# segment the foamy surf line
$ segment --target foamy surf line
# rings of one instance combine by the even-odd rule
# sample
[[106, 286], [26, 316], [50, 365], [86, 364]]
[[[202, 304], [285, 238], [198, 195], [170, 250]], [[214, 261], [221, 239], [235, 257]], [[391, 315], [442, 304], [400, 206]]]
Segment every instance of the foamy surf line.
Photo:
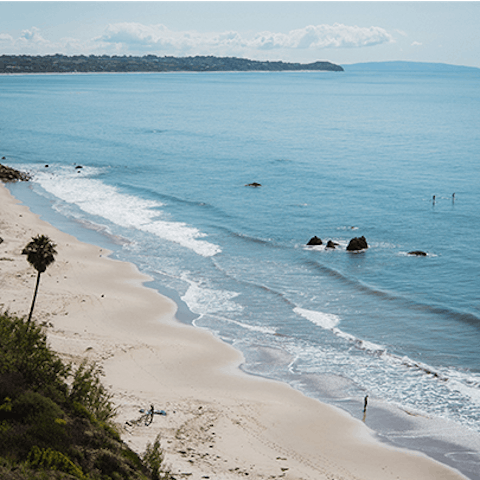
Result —
[[219, 290], [201, 286], [196, 282], [188, 278], [187, 274], [182, 275], [182, 279], [189, 284], [189, 286], [186, 292], [181, 298], [188, 306], [193, 313], [200, 315], [210, 314], [220, 312], [241, 312], [244, 308], [232, 300], [238, 296], [240, 293], [223, 290]]
[[340, 319], [337, 315], [305, 309], [298, 307], [294, 307], [293, 311], [313, 323], [325, 329], [331, 330], [335, 327], [340, 323]]
[[[480, 377], [473, 372], [460, 372], [449, 368], [439, 369], [418, 361], [413, 360], [406, 356], [401, 356], [388, 352], [386, 347], [367, 340], [363, 340], [343, 331], [337, 327], [341, 319], [336, 315], [296, 307], [293, 311], [320, 327], [330, 331], [355, 347], [368, 353], [371, 360], [376, 362], [374, 368], [383, 372], [385, 378], [389, 378], [389, 367], [393, 368], [399, 374], [403, 376], [403, 380], [410, 377], [412, 381], [420, 382], [419, 373], [423, 378], [424, 388], [429, 389], [429, 381], [438, 381], [442, 383], [444, 396], [450, 398], [455, 402], [461, 401], [465, 410], [462, 414], [458, 411], [459, 419], [467, 425], [473, 427], [475, 422], [471, 421], [469, 415], [478, 410], [480, 403]], [[369, 386], [373, 390], [377, 389], [379, 397], [394, 399], [389, 397], [388, 391], [381, 392], [380, 383]], [[427, 406], [422, 403], [421, 398], [416, 398], [422, 415], [427, 415], [428, 408], [421, 410]], [[436, 412], [440, 416], [445, 415], [445, 411]], [[412, 385], [404, 385], [405, 389], [412, 388]], [[366, 378], [362, 381], [365, 385]], [[400, 391], [397, 396], [401, 396]]]
[[102, 170], [90, 167], [84, 167], [80, 169], [73, 167], [51, 167], [42, 169], [25, 167], [32, 172], [32, 181], [38, 184], [47, 192], [64, 202], [74, 205], [87, 214], [105, 219], [121, 227], [135, 229], [155, 235], [165, 240], [176, 243], [204, 257], [210, 257], [222, 252], [219, 246], [202, 239], [208, 235], [185, 223], [173, 221], [165, 218], [166, 214], [161, 209], [163, 203], [120, 192], [118, 188], [104, 183], [95, 178]]
[[341, 320], [339, 316], [322, 312], [300, 308], [299, 306], [293, 309], [294, 312], [318, 326], [324, 329], [332, 331], [336, 335], [356, 345], [358, 348], [372, 352], [379, 353], [384, 353], [387, 349], [375, 343], [360, 339], [343, 331], [337, 327]]

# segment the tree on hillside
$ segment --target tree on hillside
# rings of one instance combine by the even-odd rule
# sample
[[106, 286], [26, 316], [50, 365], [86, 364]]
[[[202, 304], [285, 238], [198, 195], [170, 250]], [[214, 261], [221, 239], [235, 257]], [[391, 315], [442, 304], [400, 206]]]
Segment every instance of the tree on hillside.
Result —
[[33, 298], [28, 319], [30, 323], [32, 315], [38, 290], [41, 273], [45, 272], [46, 268], [54, 262], [57, 251], [55, 250], [56, 244], [54, 244], [50, 238], [45, 235], [38, 235], [29, 242], [21, 253], [27, 255], [27, 260], [37, 271], [37, 279]]

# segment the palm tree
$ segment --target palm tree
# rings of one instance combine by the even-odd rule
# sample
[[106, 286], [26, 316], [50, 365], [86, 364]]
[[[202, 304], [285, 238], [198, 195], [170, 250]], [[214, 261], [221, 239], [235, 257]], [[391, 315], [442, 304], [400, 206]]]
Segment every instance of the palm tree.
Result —
[[32, 238], [31, 242], [29, 242], [21, 253], [27, 255], [27, 260], [37, 271], [37, 279], [33, 298], [28, 319], [28, 324], [31, 320], [40, 280], [40, 275], [45, 271], [47, 267], [55, 261], [54, 256], [58, 253], [55, 249], [56, 246], [49, 237], [42, 235], [38, 235]]

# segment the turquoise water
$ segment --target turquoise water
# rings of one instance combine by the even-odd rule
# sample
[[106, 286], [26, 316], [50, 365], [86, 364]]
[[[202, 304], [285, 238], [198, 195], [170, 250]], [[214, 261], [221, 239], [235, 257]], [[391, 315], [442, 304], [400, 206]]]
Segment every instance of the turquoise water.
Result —
[[[320, 72], [169, 74], [41, 75], [0, 77], [0, 153], [6, 164], [32, 172], [32, 183], [11, 186], [12, 193], [50, 220], [80, 237], [95, 232], [97, 243], [116, 243], [115, 256], [133, 262], [154, 279], [151, 285], [173, 297], [180, 305], [181, 319], [210, 330], [245, 354], [244, 371], [285, 381], [309, 395], [338, 405], [361, 419], [364, 395], [368, 394], [370, 408], [391, 412], [405, 410], [416, 415], [405, 430], [368, 423], [396, 444], [424, 448], [411, 438], [437, 437], [473, 450], [462, 454], [445, 447], [433, 453], [475, 478], [480, 452], [480, 252], [477, 246], [480, 230], [480, 74], [474, 70], [453, 72], [347, 71], [340, 73]], [[344, 250], [350, 238], [364, 235], [370, 248], [358, 254]], [[335, 250], [304, 245], [315, 235], [340, 244]], [[412, 250], [426, 251], [426, 258], [407, 255]], [[244, 186], [257, 181], [262, 188]]]

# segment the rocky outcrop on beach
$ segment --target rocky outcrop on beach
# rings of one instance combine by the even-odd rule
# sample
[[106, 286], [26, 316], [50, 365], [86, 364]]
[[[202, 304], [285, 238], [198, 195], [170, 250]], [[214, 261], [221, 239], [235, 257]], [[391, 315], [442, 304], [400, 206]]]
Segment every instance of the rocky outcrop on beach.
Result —
[[339, 244], [334, 242], [331, 240], [329, 240], [326, 245], [326, 249], [327, 248], [335, 249]]
[[30, 180], [30, 175], [26, 174], [28, 173], [21, 172], [10, 167], [0, 164], [0, 180], [4, 182], [26, 181]]
[[293, 63], [287, 63], [280, 61], [256, 61], [243, 58], [206, 56], [186, 57], [180, 57], [147, 55], [142, 57], [124, 56], [109, 56], [105, 55], [99, 56], [92, 55], [68, 56], [57, 54], [48, 56], [14, 56], [4, 55], [0, 56], [0, 73], [65, 73], [88, 72], [158, 72], [191, 71], [200, 72], [211, 71], [298, 71], [302, 70], [317, 71], [329, 71], [340, 72], [345, 70], [340, 66], [327, 61], [319, 61], [307, 64]]
[[346, 249], [348, 251], [356, 251], [363, 250], [368, 248], [368, 245], [366, 240], [364, 236], [360, 237], [356, 237], [350, 240], [350, 241]]

